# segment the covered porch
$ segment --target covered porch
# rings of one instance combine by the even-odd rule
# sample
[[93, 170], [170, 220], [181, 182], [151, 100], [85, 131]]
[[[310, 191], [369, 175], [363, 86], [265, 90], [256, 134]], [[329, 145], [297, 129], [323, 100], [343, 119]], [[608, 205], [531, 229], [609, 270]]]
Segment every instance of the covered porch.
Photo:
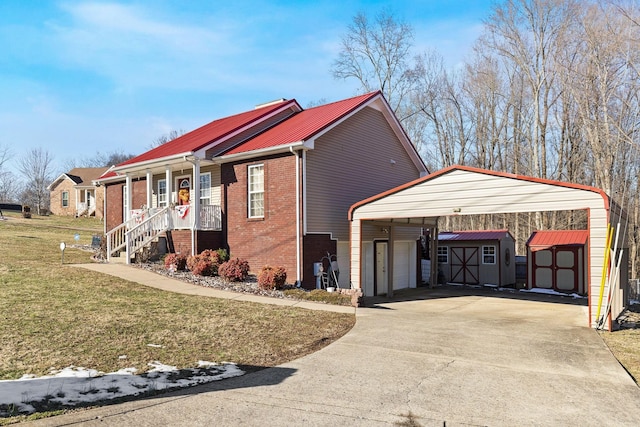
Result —
[[112, 219], [106, 232], [107, 246], [107, 259], [124, 252], [126, 262], [130, 263], [134, 255], [171, 231], [180, 231], [182, 235], [190, 235], [189, 241], [190, 253], [194, 255], [197, 251], [197, 232], [219, 232], [223, 229], [220, 189], [220, 166], [210, 161], [204, 161], [194, 156], [183, 156], [182, 158], [165, 161], [163, 165], [151, 164], [124, 166], [118, 168], [114, 180], [124, 181], [122, 188], [122, 222], [114, 226]]

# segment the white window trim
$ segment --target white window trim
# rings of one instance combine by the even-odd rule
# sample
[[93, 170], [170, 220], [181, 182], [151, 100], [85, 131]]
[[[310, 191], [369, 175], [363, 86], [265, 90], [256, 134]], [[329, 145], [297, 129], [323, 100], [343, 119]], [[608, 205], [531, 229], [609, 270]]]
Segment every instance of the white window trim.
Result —
[[[493, 265], [497, 264], [497, 247], [494, 245], [484, 245], [486, 246], [482, 246], [482, 264], [485, 265]], [[485, 256], [492, 256], [493, 258], [493, 262], [486, 262], [485, 260]], [[494, 249], [493, 250], [493, 253], [485, 253], [485, 249], [486, 250], [490, 248]]]
[[[211, 205], [212, 196], [211, 198], [212, 193], [211, 184], [211, 172], [205, 172], [200, 174], [200, 195], [199, 195], [201, 206]], [[202, 184], [202, 178], [203, 176], [207, 176], [209, 177], [208, 181], [209, 183], [208, 187], [204, 187]], [[208, 191], [208, 197], [203, 197], [203, 191], [206, 191], [204, 190]], [[204, 201], [209, 201], [207, 202]]]
[[[168, 200], [167, 185], [166, 186], [167, 181], [166, 178], [162, 178], [164, 179], [159, 179], [157, 182], [157, 207], [164, 207], [168, 206]], [[161, 197], [160, 184], [164, 182], [164, 201], [161, 201], [160, 195]]]
[[123, 208], [123, 217], [125, 221], [127, 220], [128, 216], [128, 208], [127, 201], [128, 203], [128, 198], [127, 194], [128, 186], [125, 184], [122, 188], [122, 192], [123, 200], [122, 204]]
[[[62, 191], [61, 198], [61, 204], [63, 208], [68, 208], [70, 204], [70, 195], [69, 191]], [[66, 205], [65, 203], [65, 199], [64, 195], [66, 194], [67, 195], [66, 200]]]
[[[265, 208], [265, 184], [264, 179], [265, 177], [264, 164], [256, 164], [254, 165], [249, 165], [247, 171], [247, 212], [248, 218], [264, 218]], [[251, 170], [261, 168], [262, 172], [262, 191], [251, 191]], [[258, 194], [262, 193], [262, 215], [252, 215], [252, 211], [251, 207], [253, 194]]]
[[[436, 254], [438, 263], [444, 264], [448, 264], [449, 262], [449, 248], [446, 246], [438, 246], [437, 249], [438, 253]], [[441, 262], [439, 258], [444, 257], [447, 259], [445, 261]], [[444, 249], [444, 253], [439, 253], [440, 249]]]

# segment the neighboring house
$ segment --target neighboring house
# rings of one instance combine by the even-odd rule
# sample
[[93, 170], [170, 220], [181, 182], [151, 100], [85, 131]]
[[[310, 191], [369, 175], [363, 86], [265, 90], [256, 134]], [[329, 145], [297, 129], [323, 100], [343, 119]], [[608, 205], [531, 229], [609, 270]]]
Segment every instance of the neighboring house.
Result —
[[103, 219], [104, 197], [104, 188], [96, 186], [93, 182], [106, 172], [109, 168], [103, 167], [101, 168], [75, 168], [66, 173], [62, 174], [51, 183], [48, 187], [50, 194], [50, 210], [52, 214], [64, 216], [94, 216], [99, 219]]
[[445, 282], [469, 285], [491, 285], [503, 287], [516, 285], [515, 250], [515, 240], [508, 230], [484, 230], [482, 231], [468, 231], [442, 232], [438, 233], [437, 255], [439, 268], [442, 273]]
[[533, 232], [526, 244], [527, 248], [527, 264], [528, 288], [537, 288], [550, 289], [561, 292], [572, 292], [582, 294], [586, 294], [585, 281], [587, 275], [589, 230], [545, 230]]
[[128, 254], [127, 260], [153, 240], [166, 239], [168, 250], [185, 254], [198, 253], [205, 249], [228, 248], [232, 256], [247, 259], [255, 272], [266, 264], [286, 267], [289, 282], [297, 281], [308, 287], [315, 287], [314, 265], [328, 255], [335, 256], [343, 274], [339, 276], [340, 286], [349, 288], [349, 224], [347, 213], [353, 203], [427, 174], [427, 169], [381, 93], [375, 92], [304, 110], [295, 100], [280, 100], [257, 107], [253, 110], [217, 120], [118, 165], [99, 179], [106, 188], [106, 229], [109, 257], [121, 252]]

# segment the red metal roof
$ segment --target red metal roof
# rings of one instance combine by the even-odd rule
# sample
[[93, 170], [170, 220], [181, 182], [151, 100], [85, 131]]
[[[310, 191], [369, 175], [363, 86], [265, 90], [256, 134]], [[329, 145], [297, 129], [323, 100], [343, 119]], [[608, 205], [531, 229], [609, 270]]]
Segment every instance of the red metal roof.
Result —
[[464, 231], [442, 232], [438, 232], [438, 241], [468, 241], [491, 240], [500, 240], [510, 234], [506, 228], [502, 230], [482, 230]]
[[566, 246], [585, 245], [589, 237], [589, 234], [588, 230], [540, 230], [532, 233], [526, 245], [532, 248], [541, 249], [557, 246]]
[[215, 146], [215, 143], [235, 131], [251, 124], [279, 109], [287, 104], [298, 104], [294, 99], [288, 101], [284, 101], [238, 114], [215, 120], [199, 128], [185, 134], [171, 141], [154, 148], [138, 156], [119, 164], [118, 166], [132, 165], [136, 163], [153, 160], [196, 151], [208, 145]]
[[[257, 135], [218, 155], [243, 153], [307, 140], [327, 128], [375, 97], [381, 95], [381, 91], [377, 91], [297, 112], [271, 128]], [[214, 147], [228, 135], [238, 130], [246, 127], [277, 110], [288, 105], [300, 107], [295, 100], [289, 100], [213, 121], [195, 130], [119, 164], [116, 168], [160, 159], [187, 153], [191, 153], [204, 148], [209, 149]], [[118, 176], [115, 172], [109, 171], [99, 178], [106, 179]]]
[[378, 91], [304, 110], [257, 136], [248, 140], [224, 153], [225, 155], [241, 153], [273, 147], [307, 140], [381, 93]]

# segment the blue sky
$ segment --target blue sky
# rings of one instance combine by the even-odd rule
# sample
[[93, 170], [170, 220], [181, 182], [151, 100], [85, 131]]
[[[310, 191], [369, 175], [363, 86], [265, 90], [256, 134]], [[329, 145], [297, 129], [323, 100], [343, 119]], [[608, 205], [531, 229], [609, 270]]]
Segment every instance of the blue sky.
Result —
[[357, 82], [334, 80], [329, 69], [339, 50], [341, 38], [356, 13], [363, 11], [371, 16], [386, 7], [414, 27], [416, 52], [437, 48], [451, 67], [468, 53], [491, 9], [491, 0], [366, 1], [362, 0], [320, 1], [179, 1], [175, 0], [137, 1], [94, 1], [0, 0], [0, 147], [9, 147], [16, 159], [31, 149], [41, 147], [54, 155], [56, 176], [67, 160], [116, 151], [138, 154], [146, 150], [152, 141], [172, 130], [191, 130], [215, 119], [251, 109], [257, 104], [279, 98], [296, 99], [303, 107], [318, 100], [335, 101], [357, 94]]

